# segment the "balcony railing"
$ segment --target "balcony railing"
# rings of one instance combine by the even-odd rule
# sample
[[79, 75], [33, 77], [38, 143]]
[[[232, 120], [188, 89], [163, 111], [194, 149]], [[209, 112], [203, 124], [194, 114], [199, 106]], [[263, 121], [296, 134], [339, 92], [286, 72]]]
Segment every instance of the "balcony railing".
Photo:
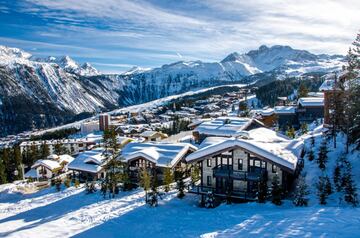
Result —
[[229, 194], [225, 193], [222, 191], [220, 191], [214, 187], [204, 186], [199, 185], [197, 186], [195, 185], [188, 188], [188, 192], [191, 193], [202, 195], [205, 195], [211, 192], [212, 193], [216, 196], [225, 198], [229, 196], [233, 198], [237, 198], [247, 200], [256, 200], [257, 198], [257, 196], [255, 192], [251, 192], [240, 190], [232, 190]]
[[213, 176], [215, 177], [219, 177], [230, 178], [236, 180], [240, 180], [249, 181], [247, 180], [255, 181], [259, 181], [267, 178], [267, 173], [266, 169], [261, 168], [256, 171], [239, 171], [233, 170], [232, 166], [230, 165], [217, 165], [213, 170]]

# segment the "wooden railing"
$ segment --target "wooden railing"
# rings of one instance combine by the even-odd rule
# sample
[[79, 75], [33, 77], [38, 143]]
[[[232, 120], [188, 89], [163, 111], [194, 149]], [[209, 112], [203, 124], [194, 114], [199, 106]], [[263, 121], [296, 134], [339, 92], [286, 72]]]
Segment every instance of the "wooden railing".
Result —
[[193, 185], [188, 187], [188, 192], [196, 194], [205, 195], [209, 193], [211, 193], [219, 197], [227, 197], [229, 196], [233, 198], [238, 198], [248, 200], [256, 200], [257, 198], [257, 196], [255, 192], [250, 192], [242, 190], [232, 190], [232, 191], [228, 193], [224, 193], [223, 191], [220, 191], [214, 187], [197, 185]]

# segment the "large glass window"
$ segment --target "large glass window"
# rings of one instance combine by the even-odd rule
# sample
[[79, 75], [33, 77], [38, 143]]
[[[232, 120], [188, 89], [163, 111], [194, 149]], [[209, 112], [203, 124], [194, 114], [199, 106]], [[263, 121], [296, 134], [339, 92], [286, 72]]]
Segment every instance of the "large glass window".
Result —
[[207, 159], [207, 166], [209, 167], [213, 166], [211, 164], [211, 159]]
[[207, 176], [207, 186], [211, 186], [212, 184], [212, 177], [211, 176]]
[[243, 159], [238, 159], [238, 170], [243, 170]]
[[273, 164], [272, 167], [272, 173], [276, 173], [277, 171], [277, 166]]

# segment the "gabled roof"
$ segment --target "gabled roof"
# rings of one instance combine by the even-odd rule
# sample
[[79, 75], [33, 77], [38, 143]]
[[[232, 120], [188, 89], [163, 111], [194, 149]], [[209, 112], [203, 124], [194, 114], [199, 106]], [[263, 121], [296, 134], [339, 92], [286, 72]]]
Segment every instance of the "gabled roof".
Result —
[[102, 148], [98, 148], [93, 150], [87, 151], [81, 153], [68, 165], [68, 169], [73, 170], [90, 172], [91, 173], [95, 173], [99, 172], [106, 161], [106, 156], [105, 158], [104, 151], [106, 151]]
[[[249, 139], [234, 138], [226, 138], [224, 139], [204, 147], [201, 144], [199, 150], [187, 156], [186, 161], [191, 162], [205, 159], [207, 156], [211, 156], [226, 150], [237, 148], [241, 148], [247, 151], [281, 166], [289, 171], [294, 172], [303, 147], [303, 142], [299, 140], [292, 140], [271, 130], [264, 128], [257, 128], [249, 131]], [[209, 142], [205, 140], [205, 144]]]
[[319, 107], [324, 106], [324, 98], [320, 97], [303, 97], [298, 100], [298, 105], [301, 105], [305, 107]]
[[123, 149], [121, 153], [121, 158], [127, 162], [137, 158], [141, 157], [156, 164], [156, 166], [163, 167], [172, 167], [176, 165], [180, 159], [184, 157], [189, 150], [195, 151], [197, 148], [187, 143], [143, 143], [133, 142], [126, 145]]
[[57, 161], [45, 159], [43, 161], [42, 159], [37, 161], [30, 167], [32, 168], [36, 168], [40, 166], [43, 166], [49, 169], [49, 170], [53, 170], [59, 168], [61, 168], [61, 166]]
[[253, 121], [254, 120], [250, 118], [230, 117], [220, 117], [210, 121], [206, 121], [202, 123], [196, 128], [195, 127], [194, 131], [200, 133], [198, 134], [203, 134], [213, 136], [223, 136], [228, 137], [235, 136], [241, 131], [246, 129]]

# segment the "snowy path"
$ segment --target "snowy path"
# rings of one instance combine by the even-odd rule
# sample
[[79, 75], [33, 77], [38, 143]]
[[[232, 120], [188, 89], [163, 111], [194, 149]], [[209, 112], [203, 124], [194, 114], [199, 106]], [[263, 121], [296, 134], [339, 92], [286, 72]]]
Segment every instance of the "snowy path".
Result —
[[0, 237], [75, 237], [79, 238], [100, 237], [194, 237], [299, 237], [352, 237], [360, 232], [360, 209], [313, 205], [306, 208], [294, 208], [288, 201], [279, 208], [271, 204], [260, 204], [254, 203], [230, 205], [222, 205], [214, 209], [204, 209], [196, 206], [198, 197], [189, 194], [182, 200], [176, 198], [174, 191], [165, 197], [157, 208], [151, 208], [144, 203], [144, 192], [137, 190], [129, 192], [123, 192], [114, 199], [103, 199], [99, 193], [86, 195], [82, 188], [76, 189], [72, 188], [60, 193], [52, 192], [15, 202], [2, 204], [2, 216], [0, 220]]

